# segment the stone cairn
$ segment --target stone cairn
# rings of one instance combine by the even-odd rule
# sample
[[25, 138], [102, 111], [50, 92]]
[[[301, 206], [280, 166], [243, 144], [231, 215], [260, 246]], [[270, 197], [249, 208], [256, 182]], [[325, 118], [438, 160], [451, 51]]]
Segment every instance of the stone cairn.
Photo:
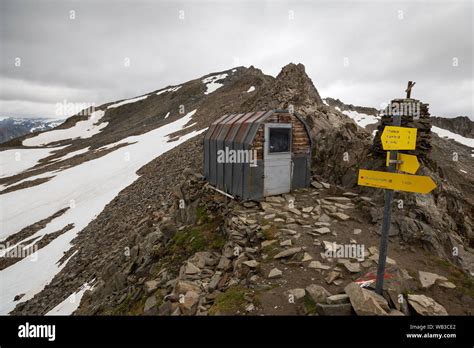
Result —
[[410, 98], [393, 99], [384, 111], [382, 111], [381, 120], [377, 128], [376, 134], [374, 138], [373, 147], [373, 152], [385, 156], [386, 151], [383, 150], [381, 139], [382, 133], [386, 125], [392, 125], [392, 115], [401, 114], [401, 126], [404, 127], [417, 128], [417, 134], [416, 149], [408, 153], [414, 154], [420, 157], [425, 158], [431, 148], [431, 123], [429, 109], [429, 104], [423, 103], [416, 99]]

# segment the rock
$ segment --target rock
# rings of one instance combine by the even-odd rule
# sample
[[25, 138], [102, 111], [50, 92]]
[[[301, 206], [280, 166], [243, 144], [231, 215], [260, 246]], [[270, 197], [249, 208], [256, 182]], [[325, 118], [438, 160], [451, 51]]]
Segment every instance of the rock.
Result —
[[294, 247], [296, 248], [291, 248], [283, 251], [274, 256], [274, 259], [277, 259], [289, 257], [298, 253], [302, 250], [300, 247]]
[[289, 240], [286, 240], [280, 243], [280, 246], [291, 246], [292, 244], [292, 243], [291, 239], [287, 239]]
[[193, 282], [189, 281], [182, 280], [178, 280], [175, 285], [175, 290], [174, 292], [179, 295], [180, 294], [184, 294], [188, 292], [189, 291], [193, 291], [198, 293], [202, 293], [201, 292], [200, 286]]
[[352, 273], [356, 273], [360, 272], [360, 264], [351, 262], [349, 260], [345, 259], [339, 259], [338, 262], [338, 264], [342, 264], [348, 271]]
[[144, 286], [145, 290], [146, 293], [149, 294], [153, 292], [157, 289], [159, 285], [159, 281], [154, 280], [150, 280], [150, 281], [145, 282]]
[[312, 186], [317, 189], [321, 189], [323, 188], [323, 184], [322, 186], [319, 182], [315, 181], [312, 181], [314, 182], [311, 182], [311, 186]]
[[[373, 295], [374, 293], [366, 289], [361, 288], [358, 284], [352, 282], [347, 285], [344, 289], [346, 293], [349, 297], [353, 308], [357, 315], [387, 315], [387, 312], [383, 309], [379, 303], [379, 298]], [[387, 305], [388, 308], [388, 302]]]
[[335, 213], [330, 213], [331, 216], [337, 218], [338, 220], [345, 221], [351, 218], [347, 215], [343, 213], [339, 212], [333, 212]]
[[336, 280], [340, 275], [340, 273], [335, 271], [330, 271], [332, 272], [329, 272], [325, 279], [326, 283], [329, 284], [330, 284]]
[[299, 216], [302, 214], [298, 209], [294, 208], [289, 208], [288, 210], [292, 213]]
[[348, 197], [355, 198], [353, 197], [358, 197], [358, 194], [350, 192], [346, 192], [342, 194], [344, 195], [343, 196]]
[[405, 314], [398, 310], [394, 309], [390, 309], [390, 312], [387, 314], [390, 316], [405, 316]]
[[351, 202], [351, 199], [347, 197], [325, 197], [324, 199], [337, 202]]
[[334, 304], [325, 304], [320, 303], [316, 304], [316, 312], [320, 315], [333, 316], [331, 315], [338, 316], [348, 316], [353, 314], [352, 311], [352, 307], [350, 303]]
[[197, 307], [199, 300], [199, 294], [196, 292], [191, 290], [186, 293], [183, 298], [179, 303], [179, 307], [181, 311], [184, 315], [194, 315], [197, 309]]
[[330, 266], [322, 264], [321, 263], [320, 261], [312, 261], [308, 266], [308, 268], [315, 269], [319, 269], [326, 270], [330, 269]]
[[300, 288], [296, 288], [288, 291], [290, 295], [293, 295], [296, 300], [302, 299], [305, 295], [306, 293], [305, 289]]
[[329, 233], [331, 232], [329, 228], [327, 227], [320, 227], [322, 228], [318, 228], [314, 230], [316, 232], [320, 234], [324, 234]]
[[320, 182], [320, 183], [325, 189], [329, 189], [330, 188], [330, 184], [325, 182]]
[[266, 240], [261, 243], [261, 247], [264, 248], [269, 246], [277, 242], [277, 240], [275, 239], [271, 240]]
[[312, 206], [308, 206], [310, 207], [306, 207], [302, 208], [302, 211], [305, 213], [311, 213], [309, 212], [313, 211], [314, 207]]
[[274, 219], [276, 216], [276, 214], [267, 214], [269, 215], [265, 215], [264, 218], [264, 219], [269, 220]]
[[22, 293], [17, 295], [14, 297], [14, 300], [15, 302], [21, 299], [21, 298], [26, 294]]
[[276, 278], [280, 278], [282, 275], [282, 271], [277, 268], [274, 268], [269, 272], [268, 277], [268, 278], [272, 279]]
[[288, 194], [284, 194], [283, 196], [284, 200], [288, 203], [293, 203], [294, 205], [295, 201], [295, 197], [292, 195]]
[[327, 299], [327, 303], [330, 304], [338, 304], [349, 303], [350, 301], [349, 296], [346, 294], [335, 294], [337, 295], [328, 296]]
[[217, 266], [217, 269], [221, 270], [225, 270], [229, 268], [230, 268], [231, 262], [227, 257], [223, 256], [222, 255]]
[[146, 301], [145, 300], [144, 308], [143, 310], [144, 314], [151, 315], [156, 314], [158, 313], [157, 300], [155, 295], [148, 297]]
[[331, 220], [329, 216], [327, 214], [323, 213], [319, 218], [318, 221], [320, 222], [324, 222], [329, 223]]
[[269, 196], [264, 199], [268, 202], [275, 203], [283, 203], [284, 201], [284, 199], [282, 197], [278, 196]]
[[222, 275], [222, 272], [220, 271], [216, 271], [209, 282], [208, 287], [209, 290], [212, 291], [217, 288], [218, 285]]
[[331, 224], [327, 222], [315, 222], [314, 225], [318, 227], [329, 227]]
[[326, 303], [326, 301], [327, 297], [332, 295], [326, 290], [326, 289], [319, 285], [315, 284], [311, 284], [305, 288], [306, 292], [315, 303]]
[[200, 273], [201, 272], [200, 268], [199, 268], [192, 263], [191, 262], [187, 262], [185, 270], [185, 274], [191, 275]]
[[247, 312], [251, 312], [255, 310], [255, 307], [253, 303], [248, 304], [245, 308], [245, 309]]
[[418, 295], [408, 294], [408, 302], [413, 309], [420, 315], [424, 316], [437, 315], [437, 316], [442, 315], [448, 315], [448, 314], [445, 308], [431, 298], [424, 295]]
[[305, 252], [302, 259], [302, 262], [304, 262], [312, 260], [313, 258], [310, 254]]
[[260, 264], [255, 260], [251, 260], [249, 261], [244, 261], [243, 264], [251, 268], [255, 268]]
[[421, 283], [423, 288], [428, 288], [435, 284], [436, 281], [439, 280], [443, 281], [447, 281], [447, 278], [434, 273], [419, 271], [419, 279]]
[[272, 208], [271, 204], [264, 202], [260, 202], [260, 207], [261, 205], [262, 210], [267, 211], [271, 211], [273, 210], [273, 206]]
[[297, 234], [297, 231], [290, 229], [280, 229], [281, 232], [287, 233], [293, 235]]
[[361, 233], [363, 231], [360, 229], [355, 229], [354, 228], [353, 233], [357, 235]]
[[171, 239], [175, 234], [177, 232], [177, 228], [175, 223], [171, 221], [166, 221], [159, 226], [160, 231], [161, 231], [167, 240]]
[[451, 282], [447, 281], [440, 281], [442, 282], [438, 282], [438, 284], [439, 286], [447, 288], [452, 289], [456, 288], [456, 285]]

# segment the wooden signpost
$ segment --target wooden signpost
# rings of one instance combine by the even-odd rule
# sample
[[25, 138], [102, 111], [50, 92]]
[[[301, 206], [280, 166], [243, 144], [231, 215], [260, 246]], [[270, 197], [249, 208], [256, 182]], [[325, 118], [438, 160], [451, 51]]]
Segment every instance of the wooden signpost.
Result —
[[[394, 190], [409, 192], [423, 193], [425, 194], [430, 192], [437, 186], [430, 177], [404, 174], [397, 173], [398, 170], [414, 175], [419, 167], [419, 163], [416, 156], [397, 152], [400, 150], [414, 150], [416, 147], [416, 142], [417, 128], [400, 127], [401, 123], [401, 114], [397, 115], [392, 115], [392, 126], [386, 126], [381, 136], [381, 142], [384, 150], [388, 150], [386, 163], [388, 168], [388, 172], [359, 169], [358, 185], [366, 186], [385, 189], [385, 199], [378, 265], [377, 269], [376, 290], [377, 294], [382, 294], [388, 243], [391, 221], [391, 209]], [[409, 80], [406, 92], [409, 99], [411, 95], [411, 90], [415, 83]]]

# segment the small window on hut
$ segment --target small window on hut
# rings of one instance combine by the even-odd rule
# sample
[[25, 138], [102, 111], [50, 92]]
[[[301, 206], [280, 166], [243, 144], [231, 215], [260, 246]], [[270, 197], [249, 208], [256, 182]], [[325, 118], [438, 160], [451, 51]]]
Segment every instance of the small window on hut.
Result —
[[291, 128], [269, 128], [269, 152], [271, 153], [290, 152], [290, 150]]

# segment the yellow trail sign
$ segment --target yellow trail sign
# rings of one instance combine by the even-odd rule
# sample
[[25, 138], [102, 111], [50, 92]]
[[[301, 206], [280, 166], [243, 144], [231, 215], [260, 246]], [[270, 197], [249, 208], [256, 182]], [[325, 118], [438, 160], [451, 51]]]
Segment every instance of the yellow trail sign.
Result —
[[415, 150], [416, 144], [417, 128], [411, 128], [395, 126], [385, 126], [384, 130], [381, 137], [382, 146], [384, 150]]
[[387, 172], [359, 169], [358, 185], [365, 186], [410, 192], [423, 193], [428, 193], [434, 189], [436, 185], [430, 177], [426, 176], [419, 176]]
[[[398, 153], [398, 161], [402, 161], [397, 166], [397, 170], [412, 174], [415, 174], [419, 167], [420, 166], [417, 158], [415, 155], [411, 155], [400, 153]], [[387, 154], [386, 162], [386, 166], [389, 166], [390, 162], [389, 163], [390, 157], [390, 151], [388, 151]]]

